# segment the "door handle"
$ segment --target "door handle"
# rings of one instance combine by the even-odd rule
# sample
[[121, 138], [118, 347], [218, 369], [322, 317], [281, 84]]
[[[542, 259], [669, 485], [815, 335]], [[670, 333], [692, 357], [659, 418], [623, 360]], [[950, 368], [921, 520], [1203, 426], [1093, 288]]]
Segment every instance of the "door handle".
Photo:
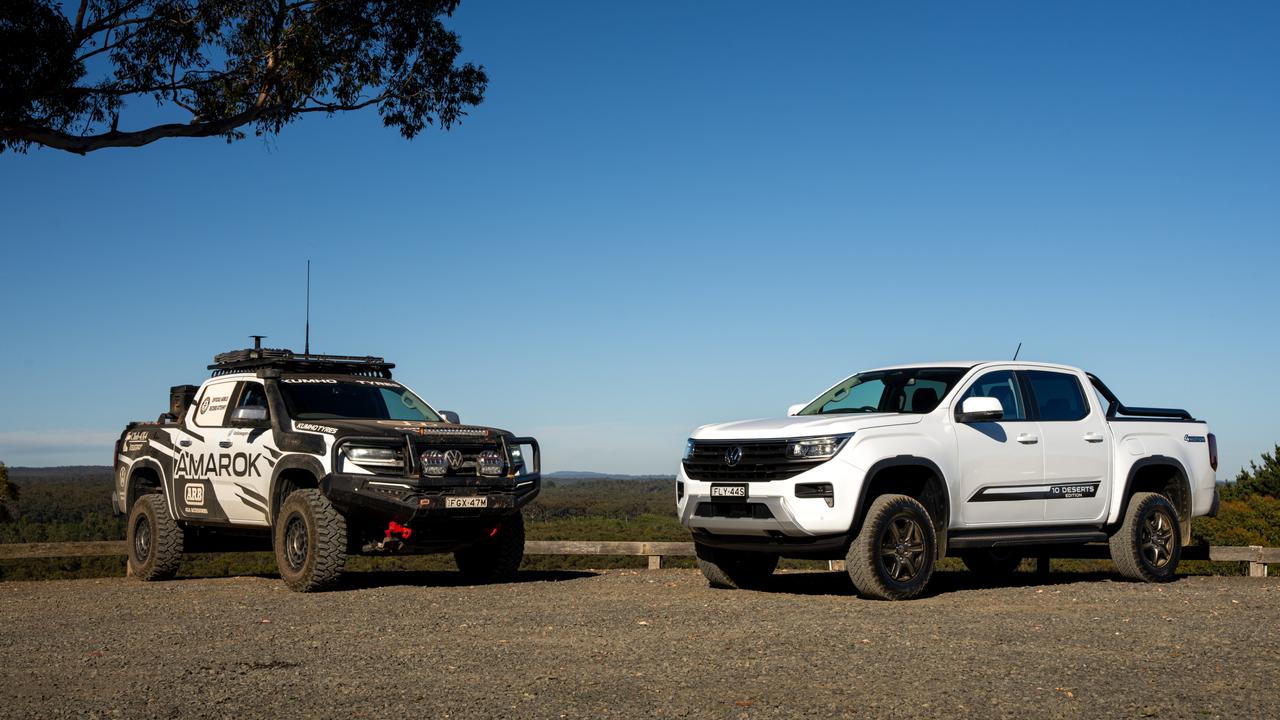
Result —
[[1083, 439], [1087, 442], [1094, 443], [1098, 443], [1104, 441], [1104, 436], [1100, 433], [1092, 432], [1084, 434]]
[[224, 440], [219, 442], [219, 446], [223, 448], [229, 448], [232, 446], [232, 442], [228, 440]]
[[179, 441], [179, 445], [183, 447], [187, 447], [191, 446], [192, 442], [191, 440], [183, 439]]
[[1038, 436], [1027, 433], [1022, 433], [1017, 436], [1016, 440], [1020, 443], [1029, 445], [1038, 443]]

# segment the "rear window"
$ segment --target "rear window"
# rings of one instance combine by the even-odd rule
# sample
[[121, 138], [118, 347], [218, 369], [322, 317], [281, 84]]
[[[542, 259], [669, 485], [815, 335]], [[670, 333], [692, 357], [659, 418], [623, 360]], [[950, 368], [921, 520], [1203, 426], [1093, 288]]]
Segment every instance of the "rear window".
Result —
[[1074, 375], [1045, 371], [1025, 371], [1024, 373], [1030, 384], [1039, 416], [1040, 421], [1071, 421], [1083, 419], [1089, 412], [1084, 393], [1079, 381]]

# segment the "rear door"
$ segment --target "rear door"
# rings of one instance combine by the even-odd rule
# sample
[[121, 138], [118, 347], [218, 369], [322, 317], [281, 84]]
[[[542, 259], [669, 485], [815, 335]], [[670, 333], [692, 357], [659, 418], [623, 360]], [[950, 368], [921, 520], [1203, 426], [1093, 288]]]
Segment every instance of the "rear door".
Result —
[[1105, 508], [1111, 451], [1111, 439], [1106, 427], [1104, 414], [1077, 374], [1071, 372], [1028, 369], [1021, 373], [1039, 424], [1044, 453], [1046, 493], [1045, 520], [1065, 523], [1091, 523], [1101, 521]]
[[1037, 423], [1030, 419], [1022, 388], [1013, 368], [989, 370], [962, 387], [954, 411], [958, 413], [965, 397], [993, 397], [1000, 400], [1004, 413], [1002, 420], [992, 422], [954, 423], [956, 436], [961, 492], [960, 515], [965, 526], [1034, 524], [1044, 521], [1044, 459]]

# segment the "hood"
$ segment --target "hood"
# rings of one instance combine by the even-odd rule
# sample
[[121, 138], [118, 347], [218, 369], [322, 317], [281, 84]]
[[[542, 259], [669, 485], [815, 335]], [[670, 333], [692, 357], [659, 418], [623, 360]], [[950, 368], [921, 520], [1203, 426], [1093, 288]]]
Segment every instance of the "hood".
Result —
[[350, 436], [364, 436], [398, 438], [407, 433], [417, 437], [457, 437], [461, 439], [476, 440], [494, 439], [501, 435], [511, 435], [506, 431], [482, 426], [458, 425], [441, 422], [426, 422], [395, 420], [376, 420], [327, 419], [323, 420], [294, 420], [294, 429], [298, 431], [318, 433], [341, 437]]
[[793, 416], [729, 422], [702, 426], [695, 430], [691, 437], [700, 440], [730, 440], [779, 439], [841, 434], [878, 427], [915, 424], [922, 421], [924, 414], [874, 413], [862, 415], [831, 415]]

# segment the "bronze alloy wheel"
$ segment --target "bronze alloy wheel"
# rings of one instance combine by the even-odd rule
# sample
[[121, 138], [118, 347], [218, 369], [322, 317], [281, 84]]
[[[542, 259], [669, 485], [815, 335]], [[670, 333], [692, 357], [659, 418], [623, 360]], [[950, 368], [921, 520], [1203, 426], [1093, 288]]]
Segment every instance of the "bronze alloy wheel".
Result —
[[907, 513], [900, 513], [884, 526], [880, 540], [880, 560], [888, 576], [898, 582], [906, 583], [914, 579], [924, 565], [925, 551], [924, 533], [916, 519]]
[[1144, 520], [1140, 540], [1140, 547], [1145, 559], [1152, 567], [1161, 568], [1168, 564], [1173, 556], [1174, 533], [1172, 520], [1163, 508], [1155, 508]]

